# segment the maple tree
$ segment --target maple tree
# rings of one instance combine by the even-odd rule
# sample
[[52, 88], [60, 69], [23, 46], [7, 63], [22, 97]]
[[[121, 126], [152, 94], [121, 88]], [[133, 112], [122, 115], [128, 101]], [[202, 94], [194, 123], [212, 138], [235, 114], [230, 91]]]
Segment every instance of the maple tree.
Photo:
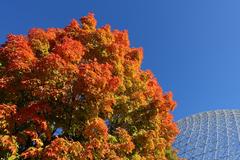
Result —
[[171, 146], [178, 132], [177, 126], [173, 121], [172, 112], [175, 106], [171, 93], [164, 93], [151, 72], [142, 70], [141, 65], [143, 57], [143, 48], [131, 48], [127, 31], [111, 30], [110, 26], [106, 25], [100, 28], [96, 28], [97, 23], [93, 14], [89, 14], [81, 18], [80, 24], [74, 19], [66, 28], [51, 28], [47, 29], [35, 28], [31, 29], [26, 36], [9, 34], [7, 40], [0, 48], [0, 158], [5, 159], [52, 159], [65, 160], [72, 159], [83, 160], [104, 159], [115, 160], [126, 159], [141, 160], [156, 159], [160, 160], [173, 159], [178, 159], [175, 151]]

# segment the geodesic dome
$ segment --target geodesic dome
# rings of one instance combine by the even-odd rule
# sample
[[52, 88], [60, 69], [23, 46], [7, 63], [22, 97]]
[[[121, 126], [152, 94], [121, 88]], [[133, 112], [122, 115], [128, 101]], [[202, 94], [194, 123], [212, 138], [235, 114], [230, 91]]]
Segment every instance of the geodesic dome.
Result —
[[205, 112], [190, 116], [180, 120], [177, 123], [181, 132], [176, 139], [175, 144], [174, 142], [174, 147], [179, 150], [178, 154], [180, 158], [185, 158], [189, 160], [240, 160], [240, 110], [216, 110], [214, 111]]

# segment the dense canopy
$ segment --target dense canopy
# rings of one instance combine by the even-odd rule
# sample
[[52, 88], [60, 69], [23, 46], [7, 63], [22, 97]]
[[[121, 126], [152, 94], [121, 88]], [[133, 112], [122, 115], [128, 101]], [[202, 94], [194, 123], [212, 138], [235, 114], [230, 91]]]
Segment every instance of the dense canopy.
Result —
[[55, 159], [63, 160], [74, 159], [80, 160], [105, 159], [113, 160], [124, 159], [142, 160], [153, 159], [163, 160], [170, 159], [177, 159], [175, 152], [171, 146], [178, 132], [177, 126], [173, 121], [172, 111], [176, 103], [172, 99], [172, 94], [163, 92], [150, 70], [145, 71], [141, 69], [143, 54], [143, 48], [131, 48], [127, 31], [111, 30], [110, 26], [106, 25], [100, 28], [96, 28], [97, 23], [92, 12], [80, 19], [81, 23], [74, 19], [66, 28], [32, 28], [27, 35], [8, 35], [7, 40], [0, 48], [0, 158], [5, 159], [44, 159], [48, 160]]

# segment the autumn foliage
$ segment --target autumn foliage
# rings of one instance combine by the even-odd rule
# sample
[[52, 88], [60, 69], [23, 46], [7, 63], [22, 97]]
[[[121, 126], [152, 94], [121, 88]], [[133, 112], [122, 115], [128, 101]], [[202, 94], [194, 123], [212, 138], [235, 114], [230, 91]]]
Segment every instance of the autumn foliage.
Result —
[[0, 158], [9, 159], [78, 160], [124, 160], [128, 159], [137, 160], [156, 160], [177, 159], [175, 152], [171, 146], [178, 131], [171, 112], [175, 108], [175, 103], [172, 99], [172, 94], [163, 92], [156, 79], [150, 71], [141, 70], [141, 65], [143, 58], [143, 48], [131, 48], [127, 31], [111, 30], [110, 26], [106, 25], [100, 28], [96, 28], [97, 23], [92, 13], [82, 18], [80, 24], [74, 19], [66, 28], [50, 28], [46, 29], [36, 28], [31, 29], [27, 35], [8, 35], [7, 40], [0, 48]]

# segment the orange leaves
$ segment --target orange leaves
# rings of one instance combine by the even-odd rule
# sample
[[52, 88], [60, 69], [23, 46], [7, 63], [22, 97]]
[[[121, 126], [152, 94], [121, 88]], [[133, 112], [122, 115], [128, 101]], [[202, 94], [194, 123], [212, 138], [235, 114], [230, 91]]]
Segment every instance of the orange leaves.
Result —
[[65, 61], [75, 63], [79, 63], [84, 53], [84, 50], [82, 45], [79, 41], [73, 40], [69, 38], [65, 37], [63, 40], [63, 43], [56, 46], [54, 50], [54, 52], [62, 57]]
[[53, 159], [64, 160], [74, 159], [79, 160], [84, 160], [84, 155], [82, 155], [83, 148], [82, 146], [79, 142], [69, 141], [63, 138], [57, 138], [53, 140], [50, 145], [46, 146], [47, 147], [43, 150], [42, 157], [43, 160]]
[[90, 13], [86, 16], [84, 16], [81, 18], [82, 28], [88, 30], [94, 30], [96, 28], [97, 22], [95, 18], [94, 19], [94, 14], [92, 13]]
[[55, 159], [64, 160], [68, 160], [69, 156], [68, 158], [68, 151], [71, 145], [70, 142], [62, 138], [57, 138], [53, 140], [50, 145], [46, 146], [46, 147], [43, 152], [43, 159]]
[[62, 77], [63, 78], [62, 76], [73, 76], [73, 75], [78, 73], [78, 71], [77, 66], [73, 65], [68, 63], [57, 54], [52, 53], [52, 54], [49, 55], [43, 58], [38, 62], [36, 66], [36, 70], [34, 71], [38, 72], [38, 73], [37, 77], [44, 78], [42, 79], [54, 78], [54, 79], [58, 77], [56, 76], [60, 77], [58, 79]]
[[16, 113], [16, 105], [12, 105], [0, 104], [0, 134], [3, 134], [5, 131], [5, 133], [9, 133], [13, 126], [13, 117]]
[[41, 99], [50, 99], [48, 98], [55, 99], [62, 98], [62, 101], [70, 89], [70, 88], [78, 72], [78, 67], [70, 63], [68, 63], [57, 54], [52, 53], [42, 58], [37, 62], [32, 74], [28, 79], [24, 80], [21, 82], [24, 88], [32, 93], [33, 96], [38, 97]]
[[[88, 158], [92, 154], [95, 154], [98, 158], [103, 159], [105, 159], [106, 154], [108, 154], [110, 150], [109, 151], [109, 146], [107, 142], [108, 138], [108, 129], [103, 119], [99, 118], [94, 118], [96, 119], [93, 119], [88, 122], [87, 121], [87, 125], [85, 128], [83, 133], [84, 135], [88, 140], [85, 147], [87, 153], [84, 154], [88, 155]], [[90, 154], [89, 154], [89, 152], [92, 153]]]
[[36, 131], [28, 129], [27, 129], [23, 131], [24, 134], [28, 136], [32, 139], [34, 139], [38, 138], [38, 135]]
[[120, 79], [117, 77], [112, 76], [112, 71], [111, 73], [112, 67], [112, 66], [108, 64], [99, 64], [98, 62], [94, 61], [93, 62], [88, 64], [84, 64], [80, 65], [79, 70], [79, 80], [78, 84], [82, 85], [79, 91], [83, 91], [82, 92], [90, 95], [101, 96], [101, 94], [113, 91], [117, 89], [120, 83]]
[[114, 77], [110, 79], [108, 83], [108, 87], [110, 91], [117, 91], [118, 88], [121, 83], [122, 83], [120, 78], [116, 76], [114, 76]]
[[172, 123], [173, 119], [173, 116], [169, 113], [168, 112], [166, 116], [162, 121], [162, 125], [160, 126], [162, 134], [162, 135], [164, 138], [165, 139], [169, 142], [172, 143], [174, 141], [175, 137], [175, 134], [176, 136], [179, 132], [178, 128], [177, 130], [177, 125], [174, 123]]
[[115, 132], [116, 136], [117, 134], [118, 139], [118, 143], [114, 144], [113, 146], [116, 151], [117, 152], [122, 156], [124, 156], [128, 154], [132, 153], [132, 152], [135, 147], [134, 143], [132, 142], [132, 138], [125, 129], [121, 128], [117, 128]]
[[174, 109], [176, 104], [171, 93], [164, 93], [153, 74], [149, 71], [142, 71], [141, 66], [143, 58], [143, 48], [131, 48], [127, 31], [111, 30], [110, 24], [96, 29], [97, 22], [92, 13], [80, 19], [80, 24], [74, 19], [66, 28], [51, 28], [47, 29], [35, 28], [31, 29], [26, 37], [21, 35], [9, 35], [7, 42], [0, 46], [0, 157], [6, 159], [19, 157], [23, 159], [41, 159], [45, 160], [52, 159], [66, 160], [73, 159], [79, 160], [112, 159], [155, 159], [166, 160], [171, 145], [178, 132], [177, 127], [170, 112]]
[[39, 157], [42, 150], [42, 148], [29, 147], [29, 148], [22, 153], [21, 152], [21, 156], [20, 154], [21, 158], [27, 159], [32, 158], [38, 158]]
[[126, 69], [125, 70], [125, 74], [129, 76], [133, 77], [137, 74], [140, 74], [137, 72], [139, 72], [143, 57], [143, 52], [142, 48], [136, 48], [132, 49], [129, 49], [125, 55], [124, 57], [125, 59], [124, 65]]
[[1, 158], [5, 158], [4, 157], [11, 159], [15, 159], [17, 155], [18, 149], [18, 147], [16, 141], [16, 137], [7, 135], [0, 135], [0, 148]]
[[32, 40], [38, 40], [42, 42], [46, 42], [46, 43], [51, 40], [54, 40], [56, 38], [56, 34], [55, 36], [54, 31], [56, 29], [48, 29], [46, 32], [44, 29], [38, 28], [33, 28], [29, 30], [28, 37], [31, 43]]
[[140, 66], [143, 59], [143, 49], [141, 48], [134, 48], [130, 50], [129, 53], [126, 54], [125, 57], [126, 60], [136, 61], [139, 65]]
[[173, 111], [176, 105], [176, 103], [177, 102], [173, 101], [173, 96], [172, 92], [169, 92], [164, 95], [165, 104], [164, 102], [164, 107], [168, 108], [170, 111]]
[[80, 25], [77, 21], [78, 20], [73, 19], [71, 22], [65, 29], [66, 32], [70, 33], [70, 35], [74, 36], [74, 33], [76, 33], [81, 30]]
[[94, 138], [106, 140], [108, 135], [108, 129], [103, 119], [99, 118], [95, 118], [97, 119], [90, 120], [89, 125], [88, 123], [84, 131], [84, 135], [88, 138], [90, 139]]
[[47, 56], [42, 58], [38, 63], [36, 67], [37, 71], [41, 73], [42, 74], [44, 75], [42, 76], [46, 76], [46, 74], [50, 74], [49, 75], [53, 74], [51, 70], [55, 69], [60, 71], [64, 72], [65, 66], [66, 66], [66, 62], [57, 54], [51, 54]]
[[121, 46], [122, 47], [127, 47], [127, 49], [130, 45], [130, 43], [128, 35], [128, 31], [126, 30], [123, 31], [115, 30], [114, 29], [113, 34], [115, 39], [115, 43]]
[[6, 119], [11, 118], [15, 113], [16, 115], [16, 105], [12, 105], [0, 104], [0, 119]]
[[4, 47], [0, 49], [0, 62], [3, 63], [7, 70], [8, 71], [29, 71], [32, 63], [36, 60], [36, 59], [31, 49], [28, 45], [28, 42], [24, 36], [20, 35], [13, 35], [11, 34], [7, 36], [8, 40], [4, 45]]

